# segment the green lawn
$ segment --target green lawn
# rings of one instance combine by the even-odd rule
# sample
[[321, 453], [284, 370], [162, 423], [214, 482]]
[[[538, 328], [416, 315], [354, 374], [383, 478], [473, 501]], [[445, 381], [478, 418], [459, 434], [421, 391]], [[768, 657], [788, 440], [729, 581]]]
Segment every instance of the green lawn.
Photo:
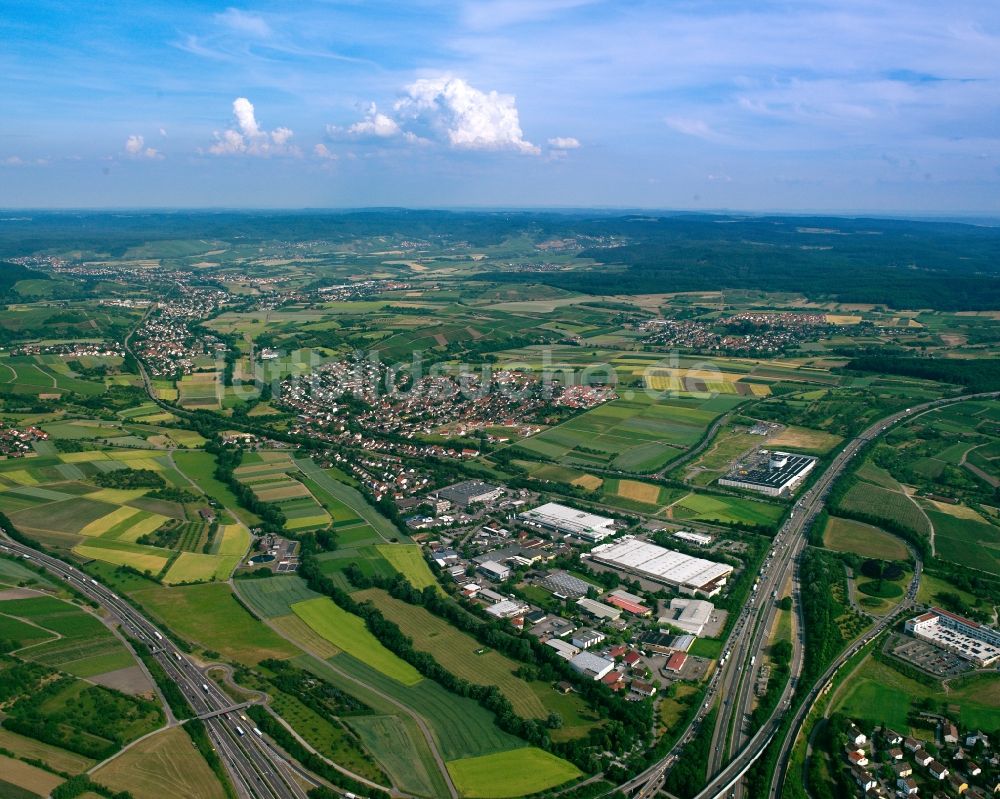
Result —
[[404, 575], [414, 588], [421, 589], [430, 586], [439, 586], [423, 555], [421, 548], [417, 545], [394, 545], [384, 544], [375, 546], [379, 553], [389, 562], [391, 566]]
[[781, 517], [784, 509], [780, 505], [738, 497], [724, 496], [712, 496], [700, 494], [691, 494], [672, 505], [673, 518], [703, 521], [766, 526], [773, 524]]

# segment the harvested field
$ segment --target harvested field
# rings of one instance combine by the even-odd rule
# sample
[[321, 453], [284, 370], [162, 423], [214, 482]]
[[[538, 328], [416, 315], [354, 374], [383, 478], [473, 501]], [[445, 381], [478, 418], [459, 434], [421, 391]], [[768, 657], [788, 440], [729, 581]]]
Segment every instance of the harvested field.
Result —
[[618, 487], [617, 494], [626, 498], [649, 504], [657, 504], [660, 496], [660, 486], [627, 479], [618, 480]]
[[63, 783], [64, 779], [46, 771], [18, 760], [13, 759], [0, 754], [0, 795], [2, 795], [4, 782], [23, 789], [37, 796], [47, 796], [59, 785]]

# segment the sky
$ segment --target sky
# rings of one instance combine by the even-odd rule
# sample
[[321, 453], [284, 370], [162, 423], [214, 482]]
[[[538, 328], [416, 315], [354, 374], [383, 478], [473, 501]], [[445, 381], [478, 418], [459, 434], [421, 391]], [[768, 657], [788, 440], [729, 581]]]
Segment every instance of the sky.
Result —
[[657, 0], [396, 0], [217, 3], [176, 0], [76, 2], [72, 0], [0, 0], [0, 207], [11, 208], [574, 207], [1000, 215], [1000, 4], [992, 0]]

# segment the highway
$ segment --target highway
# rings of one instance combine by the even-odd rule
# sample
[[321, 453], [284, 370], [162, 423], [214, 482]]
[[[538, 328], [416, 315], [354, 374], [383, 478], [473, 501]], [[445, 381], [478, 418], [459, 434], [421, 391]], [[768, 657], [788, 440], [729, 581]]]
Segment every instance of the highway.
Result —
[[226, 768], [241, 799], [307, 799], [301, 782], [313, 786], [321, 784], [315, 778], [277, 750], [267, 738], [256, 732], [253, 723], [241, 714], [242, 705], [237, 705], [182, 652], [173, 647], [163, 633], [126, 601], [81, 571], [57, 559], [10, 539], [3, 529], [0, 548], [26, 559], [68, 582], [83, 595], [97, 603], [119, 622], [126, 633], [147, 645], [167, 674], [180, 688], [197, 716], [203, 719], [211, 741]]
[[[797, 578], [797, 562], [805, 544], [805, 535], [816, 516], [823, 508], [830, 490], [858, 451], [897, 423], [938, 407], [964, 401], [998, 396], [1000, 391], [938, 400], [911, 407], [879, 420], [847, 444], [797, 502], [791, 514], [775, 538], [765, 560], [758, 587], [740, 613], [723, 648], [723, 661], [711, 679], [702, 707], [670, 752], [639, 775], [617, 787], [642, 799], [654, 795], [662, 785], [667, 771], [700, 730], [702, 722], [712, 705], [721, 700], [709, 758], [709, 782], [695, 799], [716, 799], [734, 788], [775, 737], [796, 691], [803, 664], [803, 641]], [[769, 720], [754, 732], [744, 731], [743, 723], [751, 707], [753, 688], [777, 609], [772, 593], [782, 587], [790, 574], [793, 579], [793, 604], [798, 614], [798, 634], [793, 637], [791, 676]], [[883, 630], [901, 610], [902, 606], [852, 644], [830, 669], [838, 668], [854, 651]], [[820, 688], [813, 686], [809, 697], [815, 696]], [[727, 740], [731, 723], [733, 728], [732, 740]], [[774, 798], [781, 792], [779, 783]], [[919, 575], [919, 561], [914, 575]]]

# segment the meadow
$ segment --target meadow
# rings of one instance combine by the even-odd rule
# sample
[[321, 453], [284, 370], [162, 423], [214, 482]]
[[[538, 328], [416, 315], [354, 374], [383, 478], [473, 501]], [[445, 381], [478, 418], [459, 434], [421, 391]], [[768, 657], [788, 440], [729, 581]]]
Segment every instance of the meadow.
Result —
[[829, 516], [823, 534], [823, 544], [829, 549], [857, 554], [867, 558], [902, 561], [910, 558], [909, 551], [900, 539], [874, 526], [852, 520]]
[[728, 524], [769, 527], [778, 521], [784, 512], [783, 506], [764, 501], [724, 495], [711, 495], [691, 493], [669, 506], [666, 513], [669, 517], [680, 520], [690, 520]]

